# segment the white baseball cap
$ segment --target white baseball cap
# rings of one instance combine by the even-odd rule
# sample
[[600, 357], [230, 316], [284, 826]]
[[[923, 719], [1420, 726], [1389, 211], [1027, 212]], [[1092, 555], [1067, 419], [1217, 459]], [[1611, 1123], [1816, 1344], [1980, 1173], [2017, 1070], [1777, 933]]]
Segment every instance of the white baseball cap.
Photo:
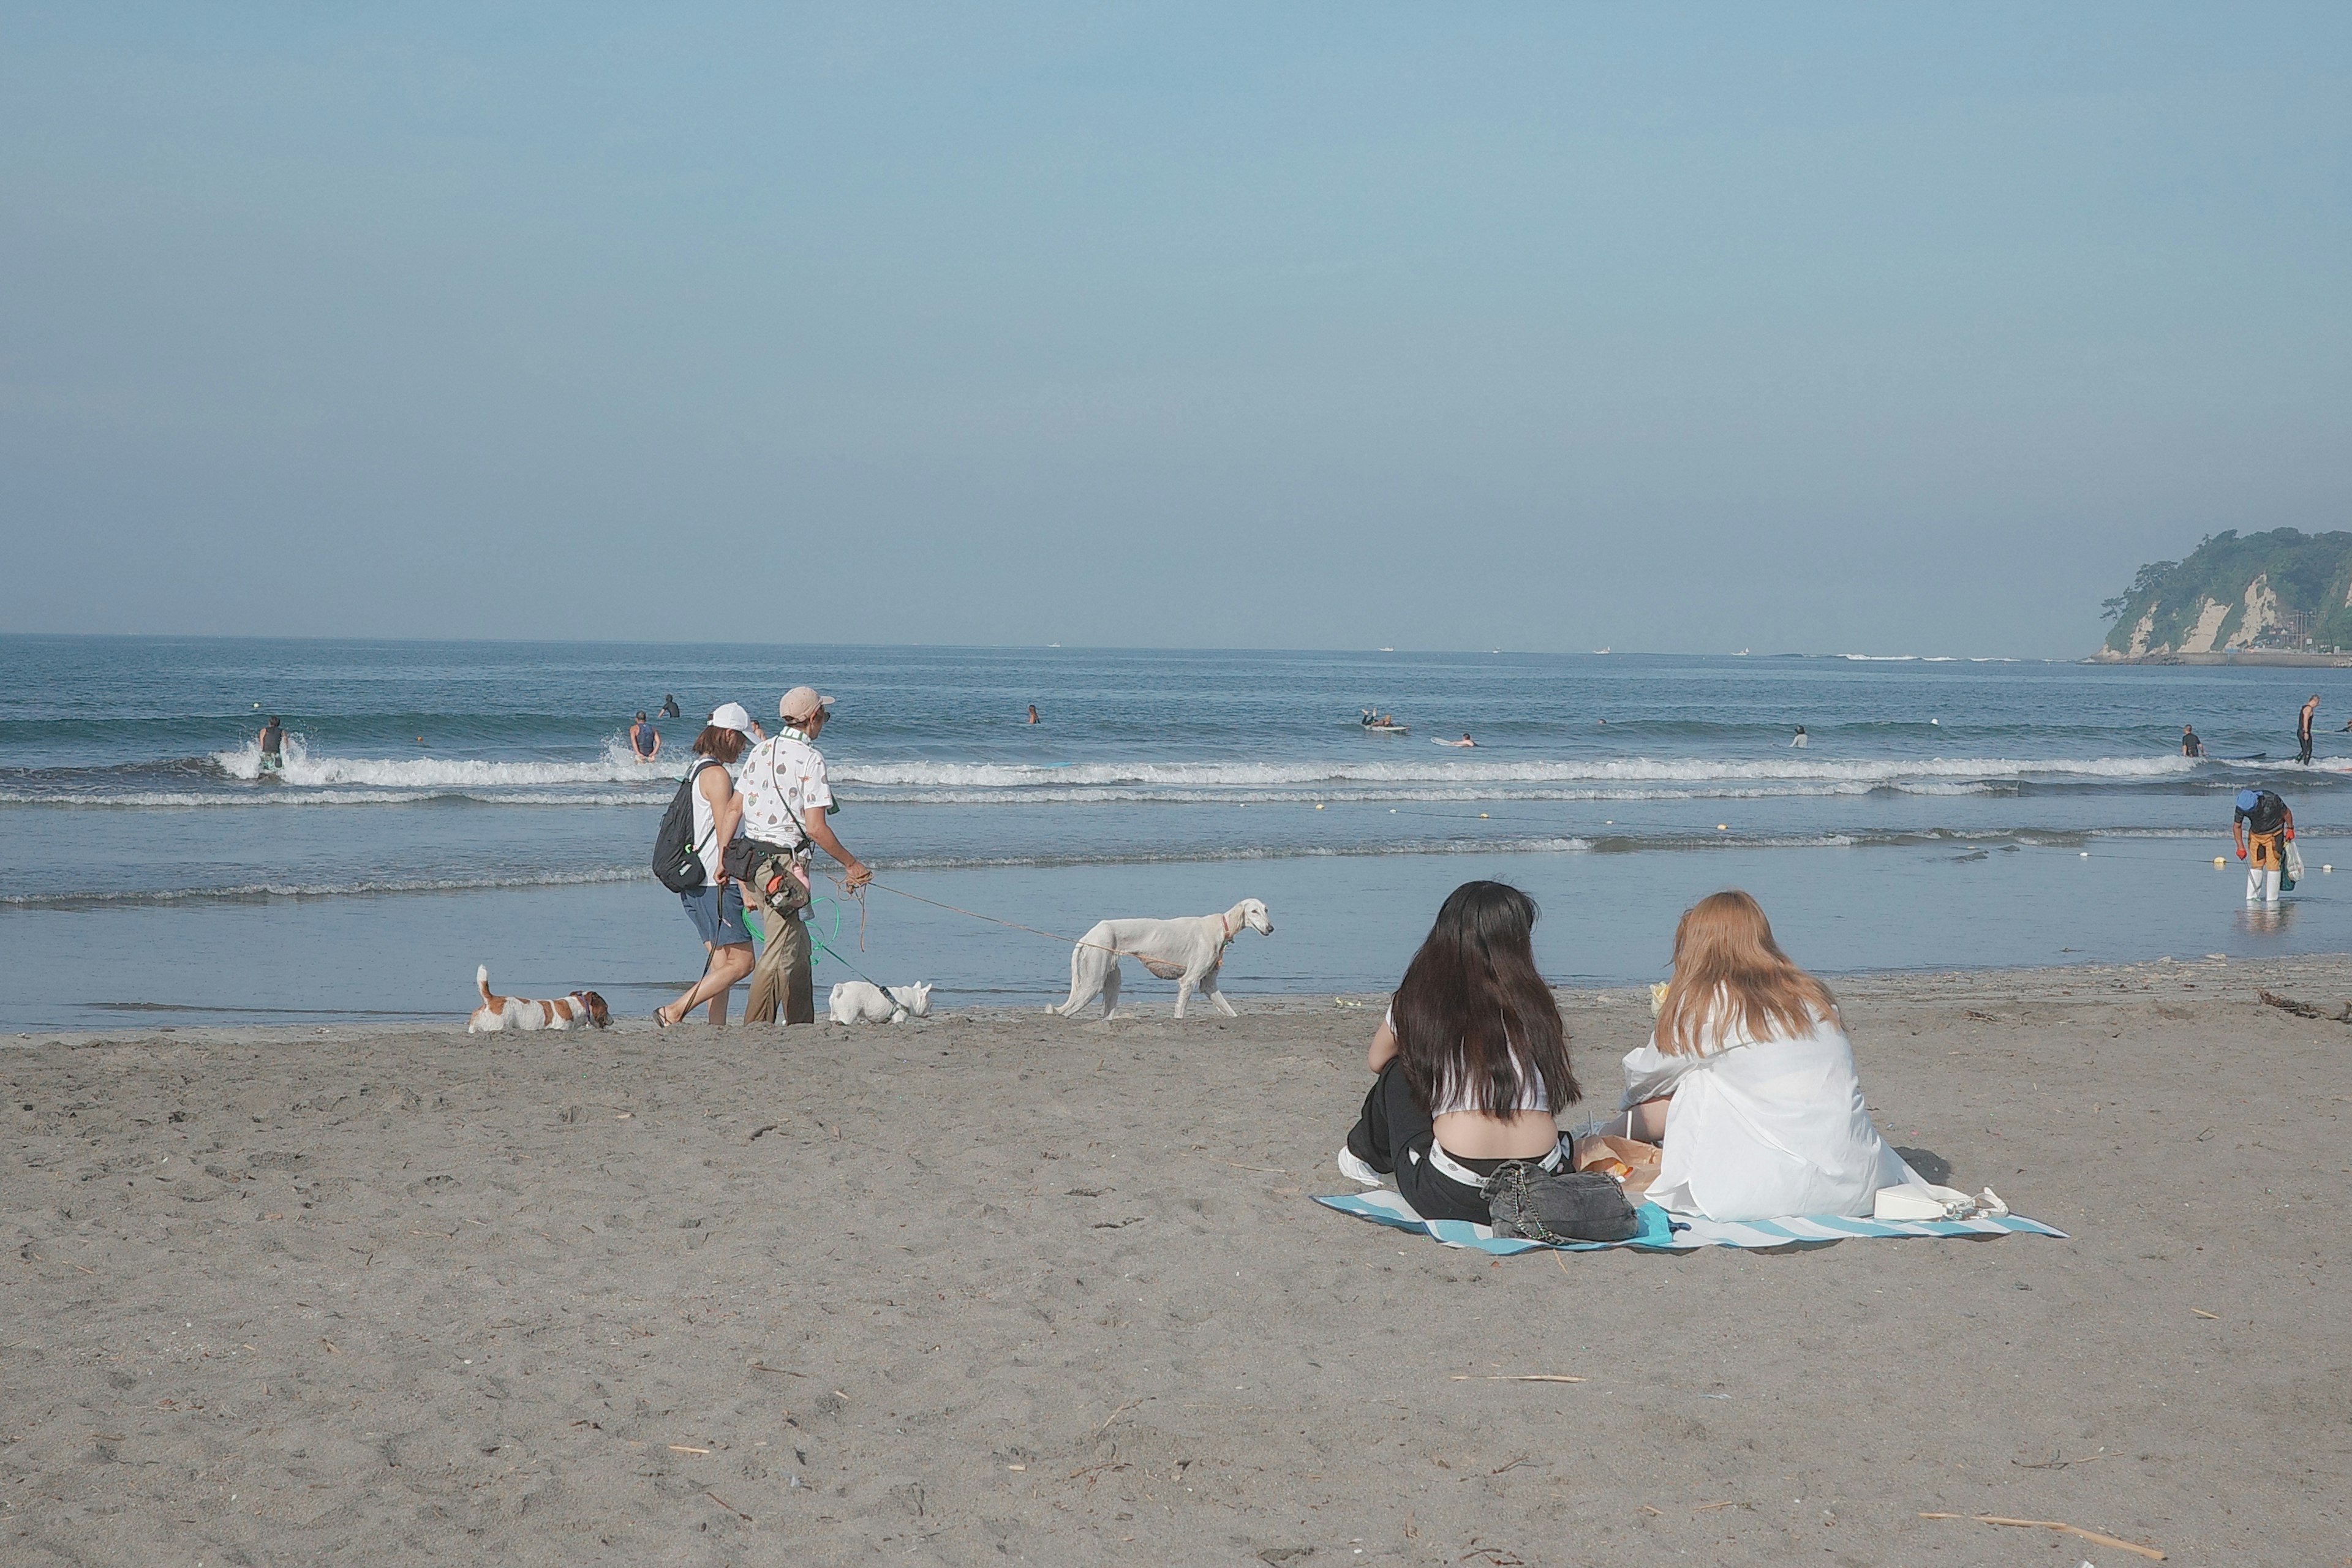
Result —
[[790, 689], [779, 700], [779, 716], [788, 720], [805, 720], [813, 717], [822, 709], [830, 709], [835, 700], [832, 696], [821, 696], [812, 688], [804, 685]]
[[718, 728], [732, 730], [749, 738], [753, 734], [752, 721], [747, 711], [740, 703], [730, 702], [719, 706], [712, 711], [709, 723]]

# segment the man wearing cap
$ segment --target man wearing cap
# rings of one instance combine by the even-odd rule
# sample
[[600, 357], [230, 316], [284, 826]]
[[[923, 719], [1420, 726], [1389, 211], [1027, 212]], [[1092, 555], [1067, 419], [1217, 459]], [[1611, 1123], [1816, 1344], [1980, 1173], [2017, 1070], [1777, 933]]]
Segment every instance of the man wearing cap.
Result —
[[2238, 858], [2249, 863], [2245, 901], [2275, 903], [2279, 900], [2285, 844], [2295, 837], [2292, 811], [2279, 795], [2269, 790], [2242, 789], [2236, 795], [2232, 828]]
[[[824, 758], [814, 744], [827, 721], [834, 699], [803, 685], [786, 692], [779, 702], [781, 731], [751, 750], [741, 769], [740, 785], [745, 797], [742, 834], [789, 851], [802, 891], [808, 886], [806, 865], [811, 846], [822, 848], [846, 870], [845, 887], [854, 891], [871, 879], [871, 871], [840, 843], [829, 825], [828, 815], [837, 808], [832, 797]], [[795, 911], [803, 902], [788, 890], [772, 902], [758, 887], [746, 885], [746, 899], [761, 910], [765, 944], [753, 975], [745, 1016], [746, 1023], [776, 1022], [780, 1005], [784, 1025], [814, 1023], [811, 938]]]

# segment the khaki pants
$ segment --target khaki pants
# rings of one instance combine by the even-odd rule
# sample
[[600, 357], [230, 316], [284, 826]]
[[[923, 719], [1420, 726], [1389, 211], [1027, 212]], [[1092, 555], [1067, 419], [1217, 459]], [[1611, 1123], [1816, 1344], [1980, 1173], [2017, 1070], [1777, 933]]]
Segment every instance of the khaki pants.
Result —
[[780, 1004], [785, 1026], [814, 1023], [812, 973], [813, 949], [807, 929], [801, 919], [772, 910], [763, 899], [747, 889], [745, 900], [760, 911], [763, 945], [751, 981], [748, 1003], [743, 1016], [745, 1023], [776, 1023]]

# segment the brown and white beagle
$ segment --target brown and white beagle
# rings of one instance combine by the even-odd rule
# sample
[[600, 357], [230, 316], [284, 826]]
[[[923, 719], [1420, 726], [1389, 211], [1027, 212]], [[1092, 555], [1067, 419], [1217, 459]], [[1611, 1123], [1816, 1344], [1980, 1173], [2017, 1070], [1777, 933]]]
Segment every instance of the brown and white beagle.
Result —
[[609, 1008], [600, 994], [593, 991], [574, 991], [564, 997], [551, 1000], [538, 1000], [494, 995], [488, 987], [487, 965], [478, 966], [477, 982], [484, 1004], [469, 1016], [468, 1034], [509, 1031], [564, 1030], [590, 1025], [602, 1029], [609, 1025]]

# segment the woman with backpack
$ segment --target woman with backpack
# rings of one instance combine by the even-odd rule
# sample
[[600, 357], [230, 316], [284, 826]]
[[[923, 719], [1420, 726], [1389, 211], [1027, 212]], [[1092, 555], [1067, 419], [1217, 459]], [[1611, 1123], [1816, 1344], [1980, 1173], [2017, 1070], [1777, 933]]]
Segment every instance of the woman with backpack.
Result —
[[684, 1020], [696, 1007], [708, 1003], [710, 1025], [725, 1026], [731, 988], [752, 971], [754, 960], [751, 938], [743, 921], [740, 888], [723, 873], [723, 851], [740, 828], [743, 806], [728, 769], [740, 759], [757, 730], [740, 703], [727, 703], [717, 709], [691, 747], [698, 758], [688, 778], [693, 805], [689, 844], [704, 872], [700, 885], [680, 891], [681, 903], [709, 953], [703, 976], [677, 1001], [656, 1011], [655, 1020], [661, 1028]]

